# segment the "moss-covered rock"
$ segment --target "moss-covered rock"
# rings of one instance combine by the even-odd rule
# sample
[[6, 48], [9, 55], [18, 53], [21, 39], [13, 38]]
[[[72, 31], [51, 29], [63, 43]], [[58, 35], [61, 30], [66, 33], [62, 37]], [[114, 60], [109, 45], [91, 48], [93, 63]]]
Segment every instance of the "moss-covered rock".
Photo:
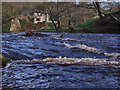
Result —
[[0, 54], [0, 58], [2, 66], [2, 67], [6, 66], [6, 62], [7, 63], [5, 58], [1, 55]]
[[0, 54], [0, 61], [1, 59], [0, 63], [1, 65], [0, 66], [4, 67], [8, 64], [6, 63], [10, 61], [11, 60], [7, 60], [4, 56]]

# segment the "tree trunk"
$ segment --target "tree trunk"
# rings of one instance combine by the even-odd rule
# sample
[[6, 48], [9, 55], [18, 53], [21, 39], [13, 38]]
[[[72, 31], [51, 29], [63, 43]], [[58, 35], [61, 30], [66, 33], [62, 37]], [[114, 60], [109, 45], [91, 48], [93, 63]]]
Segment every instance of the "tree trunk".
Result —
[[100, 18], [101, 17], [102, 18], [103, 17], [102, 14], [101, 8], [99, 2], [94, 2], [96, 3], [96, 7]]
[[58, 31], [57, 26], [52, 17], [52, 12], [53, 11], [49, 10], [50, 19], [52, 22], [54, 26], [56, 31]]
[[[58, 28], [58, 31], [60, 31], [60, 20], [58, 19], [57, 24], [58, 24], [58, 27], [57, 28]], [[58, 17], [59, 18], [59, 17]]]
[[69, 27], [68, 28], [70, 29], [70, 33], [74, 32], [74, 28], [71, 23], [71, 22], [70, 18], [68, 21], [68, 25]]
[[56, 24], [52, 18], [51, 19], [51, 20], [54, 26], [56, 31], [58, 31], [57, 25]]

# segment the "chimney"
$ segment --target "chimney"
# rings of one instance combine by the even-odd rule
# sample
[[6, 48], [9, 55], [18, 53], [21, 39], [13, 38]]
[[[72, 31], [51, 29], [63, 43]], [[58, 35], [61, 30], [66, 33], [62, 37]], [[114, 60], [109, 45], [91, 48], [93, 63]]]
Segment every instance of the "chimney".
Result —
[[47, 14], [47, 23], [49, 20], [49, 14]]

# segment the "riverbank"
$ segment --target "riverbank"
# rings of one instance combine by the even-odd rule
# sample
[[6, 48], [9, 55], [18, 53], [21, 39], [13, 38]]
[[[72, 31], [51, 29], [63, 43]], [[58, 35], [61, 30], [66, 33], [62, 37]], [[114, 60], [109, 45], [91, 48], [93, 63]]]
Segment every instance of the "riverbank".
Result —
[[[37, 30], [34, 31], [39, 32], [56, 32], [54, 33], [60, 32], [64, 32], [79, 33], [113, 33], [120, 34], [120, 26], [119, 28], [120, 24], [120, 16], [119, 18], [120, 14], [120, 11], [115, 11], [117, 12], [113, 12], [106, 14], [105, 14], [103, 18], [100, 18], [97, 16], [87, 20], [86, 22], [83, 22], [78, 25], [72, 28], [75, 28], [71, 31], [68, 27], [61, 27], [60, 31], [56, 31], [53, 25], [52, 24], [52, 23], [45, 24], [50, 28], [44, 28]], [[8, 31], [3, 30], [3, 34], [5, 32], [10, 32]], [[18, 31], [22, 31], [24, 30], [20, 30]]]
[[116, 12], [112, 12], [104, 15], [103, 18], [99, 18], [99, 16], [97, 16], [87, 20], [86, 22], [82, 22], [82, 23], [74, 27], [74, 30], [71, 32], [71, 30], [67, 27], [61, 27], [61, 30], [60, 31], [56, 31], [53, 26], [54, 25], [49, 25], [53, 27], [51, 27], [48, 29], [41, 29], [37, 31], [42, 32], [65, 32], [78, 33], [113, 33], [120, 34], [120, 26], [119, 28], [120, 24], [120, 16], [119, 18], [120, 14], [120, 11], [114, 11]]

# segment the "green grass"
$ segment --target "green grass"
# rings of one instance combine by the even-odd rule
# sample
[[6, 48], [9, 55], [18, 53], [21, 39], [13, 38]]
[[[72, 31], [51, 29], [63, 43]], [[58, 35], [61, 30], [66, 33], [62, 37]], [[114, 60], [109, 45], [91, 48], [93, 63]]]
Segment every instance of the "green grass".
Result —
[[90, 19], [89, 19], [85, 22], [83, 22], [77, 26], [75, 27], [78, 28], [87, 28], [91, 26], [93, 23], [94, 25], [93, 21], [94, 21], [98, 18], [100, 17], [97, 16], [95, 17], [94, 17]]
[[22, 25], [26, 25], [27, 21], [26, 23], [26, 19], [19, 19], [21, 25], [24, 24]]
[[[100, 29], [101, 25], [105, 22], [103, 21], [105, 20], [99, 19], [98, 20], [99, 16], [95, 16], [97, 17], [94, 17], [90, 19], [86, 20], [88, 21], [83, 22], [78, 25], [74, 27], [74, 32], [77, 33], [95, 33], [100, 31], [96, 29]], [[43, 26], [47, 25], [48, 27], [49, 28], [46, 27], [43, 29], [38, 30], [38, 32], [59, 32], [55, 30], [53, 23], [49, 23], [45, 24], [46, 23], [42, 24]], [[3, 25], [2, 28], [2, 32], [9, 32], [10, 26], [11, 26], [11, 22], [8, 23], [10, 24]], [[61, 28], [60, 32], [70, 32], [69, 28], [67, 27], [61, 27], [60, 30]], [[27, 26], [26, 21], [25, 19], [21, 19], [20, 21], [20, 25], [21, 24], [25, 25], [26, 24]], [[117, 11], [113, 11], [106, 14], [112, 14], [116, 12], [120, 12], [120, 10], [115, 10]], [[100, 22], [102, 23], [99, 23]]]
[[35, 31], [38, 32], [55, 32], [57, 31], [53, 28], [49, 28], [51, 29], [42, 29]]
[[[93, 30], [93, 26], [95, 26], [94, 20], [95, 21], [98, 17], [99, 19], [99, 16], [95, 16], [97, 17], [94, 17], [90, 19], [89, 19], [85, 22], [83, 22], [75, 27], [76, 30], [79, 30], [75, 32], [86, 32], [90, 33], [95, 32]], [[81, 30], [83, 31], [80, 31]]]
[[39, 31], [42, 32], [56, 32], [56, 30], [54, 28], [53, 30], [47, 29], [43, 29]]
[[[61, 27], [60, 31], [56, 31], [54, 27], [53, 28], [45, 29], [41, 29], [35, 32], [70, 32], [70, 29], [67, 27]], [[76, 28], [75, 27], [73, 33], [83, 33], [83, 32], [79, 30]]]
[[52, 28], [54, 27], [53, 23], [48, 23], [48, 25], [51, 29]]
[[62, 27], [61, 26], [60, 31], [56, 31], [54, 27], [52, 27], [48, 29], [41, 29], [36, 32], [70, 32], [70, 30], [66, 27]]
[[114, 11], [106, 13], [108, 14], [112, 14], [118, 12], [120, 12], [120, 10], [116, 10]]

